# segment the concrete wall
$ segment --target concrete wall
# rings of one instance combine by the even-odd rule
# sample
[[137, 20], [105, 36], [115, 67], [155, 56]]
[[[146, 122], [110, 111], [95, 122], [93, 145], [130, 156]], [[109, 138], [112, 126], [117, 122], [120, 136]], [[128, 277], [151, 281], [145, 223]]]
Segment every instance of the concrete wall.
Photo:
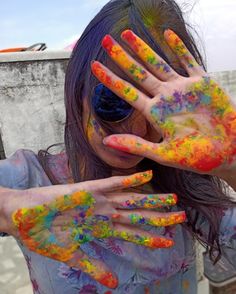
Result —
[[[64, 77], [70, 52], [34, 52], [7, 54], [0, 54], [0, 134], [2, 135], [3, 147], [7, 157], [16, 150], [20, 148], [26, 148], [36, 151], [46, 148], [51, 144], [63, 142], [64, 123], [65, 119], [63, 98]], [[236, 100], [236, 71], [226, 71], [212, 74], [231, 95]], [[0, 143], [0, 156], [4, 157], [4, 153], [1, 149], [1, 141]]]
[[[16, 150], [20, 148], [28, 148], [37, 152], [39, 149], [44, 148], [52, 144], [62, 142], [65, 117], [64, 110], [64, 90], [64, 78], [69, 56], [69, 52], [38, 52], [34, 53], [30, 52], [26, 53], [4, 54], [0, 55], [0, 132], [2, 136], [3, 146], [6, 156], [8, 156]], [[3, 157], [3, 151], [0, 151]]]

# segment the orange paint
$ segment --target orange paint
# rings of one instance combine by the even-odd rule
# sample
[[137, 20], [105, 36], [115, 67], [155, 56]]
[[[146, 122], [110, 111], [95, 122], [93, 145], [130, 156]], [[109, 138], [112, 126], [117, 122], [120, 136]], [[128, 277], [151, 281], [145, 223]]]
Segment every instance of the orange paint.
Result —
[[147, 73], [145, 69], [140, 65], [132, 58], [128, 55], [125, 51], [110, 35], [107, 35], [103, 38], [102, 45], [106, 50], [108, 54], [122, 69], [127, 71], [136, 81], [143, 82], [147, 77]]
[[121, 79], [117, 78], [113, 76], [109, 73], [107, 71], [99, 62], [95, 61], [96, 62], [93, 62], [91, 67], [92, 69], [93, 74], [98, 78], [98, 80], [111, 90], [112, 92], [116, 93], [119, 97], [124, 98], [128, 101], [134, 101], [138, 100], [138, 93], [136, 89]]

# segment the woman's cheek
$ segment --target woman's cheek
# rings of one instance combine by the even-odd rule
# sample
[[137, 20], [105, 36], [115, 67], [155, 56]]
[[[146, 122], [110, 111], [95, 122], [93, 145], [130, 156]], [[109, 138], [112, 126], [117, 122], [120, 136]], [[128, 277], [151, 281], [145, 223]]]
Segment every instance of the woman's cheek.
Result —
[[95, 118], [91, 117], [90, 118], [88, 122], [87, 129], [87, 136], [90, 143], [93, 143], [95, 141], [101, 141], [106, 135], [105, 131], [104, 131], [100, 125], [96, 120]]

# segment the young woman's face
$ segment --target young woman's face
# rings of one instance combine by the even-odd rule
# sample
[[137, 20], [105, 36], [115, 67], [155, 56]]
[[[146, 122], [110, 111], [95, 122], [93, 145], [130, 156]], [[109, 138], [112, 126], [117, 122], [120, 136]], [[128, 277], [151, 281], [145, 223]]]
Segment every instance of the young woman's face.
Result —
[[[99, 123], [91, 113], [90, 107], [87, 103], [88, 99], [84, 99], [83, 110], [83, 127], [87, 136], [89, 143], [93, 149], [96, 153], [98, 157], [111, 166], [123, 169], [127, 169], [135, 167], [143, 158], [139, 156], [134, 155], [121, 151], [116, 150], [103, 144], [103, 140], [108, 134], [104, 131], [102, 127]], [[134, 110], [132, 114], [128, 118], [121, 122], [113, 123], [111, 125], [114, 134], [118, 133], [120, 134], [124, 133], [124, 125], [127, 134], [127, 124], [128, 126], [128, 133], [144, 138], [144, 139], [159, 142], [161, 138], [160, 134], [157, 134], [143, 116], [138, 111]]]
[[[138, 156], [134, 155], [114, 149], [103, 144], [103, 140], [108, 134], [104, 131], [102, 127], [96, 119], [92, 116], [91, 111], [91, 107], [88, 103], [88, 99], [85, 97], [83, 105], [83, 127], [87, 136], [89, 143], [93, 149], [96, 153], [98, 157], [111, 166], [118, 168], [125, 169], [134, 168], [139, 162], [143, 160], [143, 157]], [[114, 123], [110, 124], [114, 134], [118, 134], [127, 133], [135, 135], [145, 139], [152, 142], [156, 143], [160, 142], [161, 138], [161, 134], [159, 133], [151, 127], [150, 123], [148, 123], [144, 116], [136, 110], [135, 109], [131, 115], [128, 118], [121, 122]], [[179, 62], [168, 47], [167, 45], [162, 45], [169, 59], [173, 65], [179, 68], [181, 66]], [[113, 71], [120, 77], [132, 83], [126, 76], [124, 76], [123, 72], [116, 67], [114, 68], [112, 64], [109, 64], [108, 67]], [[128, 127], [128, 133], [127, 130], [127, 125]], [[134, 58], [133, 54], [131, 54]]]

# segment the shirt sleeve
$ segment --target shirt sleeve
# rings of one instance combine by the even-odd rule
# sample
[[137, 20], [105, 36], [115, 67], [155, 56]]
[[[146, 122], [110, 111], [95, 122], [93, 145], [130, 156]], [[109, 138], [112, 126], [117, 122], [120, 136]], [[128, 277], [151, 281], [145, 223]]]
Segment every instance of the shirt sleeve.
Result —
[[236, 271], [236, 206], [226, 210], [222, 219], [220, 229], [220, 234], [219, 239], [223, 255], [231, 265]]
[[7, 159], [4, 160], [0, 160], [0, 186], [8, 188], [23, 190], [35, 187], [49, 186], [51, 183], [48, 177], [44, 171], [40, 163], [39, 163], [37, 155], [32, 151], [28, 150], [18, 150], [11, 156]]
[[26, 173], [25, 161], [21, 153], [22, 152], [17, 151], [17, 152], [7, 159], [1, 160], [0, 163], [0, 186], [2, 186], [8, 188], [12, 188], [12, 189], [17, 187], [19, 188], [23, 188], [24, 184], [23, 184]]

